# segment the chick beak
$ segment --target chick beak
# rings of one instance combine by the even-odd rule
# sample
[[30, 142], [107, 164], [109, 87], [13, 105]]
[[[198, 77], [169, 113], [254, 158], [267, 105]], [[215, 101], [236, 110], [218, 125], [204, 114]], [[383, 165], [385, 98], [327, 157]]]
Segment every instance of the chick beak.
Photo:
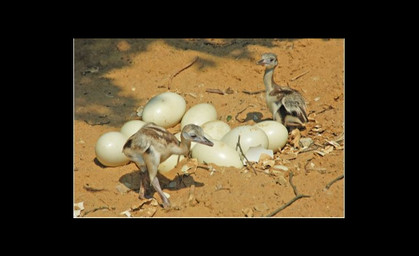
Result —
[[209, 146], [213, 147], [212, 146], [215, 144], [206, 138], [206, 137], [203, 136], [199, 138], [200, 139], [195, 141], [195, 142]]
[[257, 64], [258, 65], [262, 65], [266, 64], [264, 59], [262, 59], [258, 61]]

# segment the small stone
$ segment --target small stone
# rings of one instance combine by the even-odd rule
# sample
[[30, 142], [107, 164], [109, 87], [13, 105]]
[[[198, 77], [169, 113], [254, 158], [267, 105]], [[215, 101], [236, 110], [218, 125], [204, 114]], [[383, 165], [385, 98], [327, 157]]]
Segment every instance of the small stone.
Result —
[[269, 207], [265, 204], [267, 203], [264, 203], [256, 205], [253, 207], [254, 210], [259, 212], [263, 212], [269, 209]]
[[284, 176], [280, 176], [276, 178], [275, 181], [276, 183], [281, 185], [282, 186], [287, 186], [287, 181]]
[[129, 191], [131, 190], [126, 186], [122, 184], [118, 184], [116, 187], [116, 188], [118, 191], [119, 192], [122, 194], [124, 194], [128, 192]]
[[126, 51], [130, 49], [131, 47], [131, 45], [126, 41], [124, 40], [117, 43], [117, 49], [120, 51]]
[[254, 217], [254, 213], [252, 209], [250, 208], [246, 208], [242, 209], [243, 214], [247, 217]]

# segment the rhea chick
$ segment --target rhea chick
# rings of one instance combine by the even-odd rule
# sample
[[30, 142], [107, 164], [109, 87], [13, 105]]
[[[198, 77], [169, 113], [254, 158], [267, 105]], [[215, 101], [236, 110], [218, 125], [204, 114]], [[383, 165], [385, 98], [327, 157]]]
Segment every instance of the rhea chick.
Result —
[[167, 159], [173, 154], [188, 156], [190, 148], [191, 142], [195, 142], [210, 146], [215, 144], [206, 138], [202, 128], [193, 124], [186, 125], [182, 130], [181, 135], [181, 142], [172, 134], [165, 129], [152, 123], [148, 123], [142, 127], [139, 131], [130, 137], [125, 144], [123, 148], [123, 152], [131, 161], [135, 162], [141, 171], [140, 188], [139, 198], [143, 199], [145, 198], [144, 193], [145, 189], [144, 184], [146, 178], [145, 173], [148, 172], [150, 182], [162, 199], [164, 208], [170, 207], [170, 202], [161, 189], [158, 178], [156, 177], [159, 164]]
[[286, 126], [289, 132], [290, 131], [296, 128], [304, 128], [304, 125], [308, 120], [306, 112], [306, 106], [305, 101], [301, 94], [298, 91], [287, 86], [279, 86], [274, 82], [273, 75], [274, 70], [278, 64], [277, 56], [272, 53], [266, 53], [262, 55], [262, 59], [257, 62], [258, 65], [265, 66], [265, 71], [263, 79], [266, 89], [266, 101], [268, 108], [273, 113], [273, 119], [280, 122]]

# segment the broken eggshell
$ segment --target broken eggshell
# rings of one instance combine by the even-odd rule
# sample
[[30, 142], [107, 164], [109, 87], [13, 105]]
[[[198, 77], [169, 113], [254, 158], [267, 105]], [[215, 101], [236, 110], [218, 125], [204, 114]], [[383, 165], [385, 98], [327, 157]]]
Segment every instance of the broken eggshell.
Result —
[[210, 140], [215, 144], [211, 147], [201, 144], [196, 144], [192, 149], [192, 157], [197, 158], [198, 162], [203, 163], [211, 163], [215, 164], [219, 166], [230, 167], [242, 168], [243, 166], [242, 162], [239, 155], [237, 151], [232, 148], [222, 141], [214, 140]]
[[258, 162], [262, 154], [266, 154], [267, 155], [271, 158], [273, 158], [273, 151], [269, 149], [266, 149], [260, 146], [256, 147], [250, 147], [248, 151], [245, 154], [246, 158], [251, 162]]

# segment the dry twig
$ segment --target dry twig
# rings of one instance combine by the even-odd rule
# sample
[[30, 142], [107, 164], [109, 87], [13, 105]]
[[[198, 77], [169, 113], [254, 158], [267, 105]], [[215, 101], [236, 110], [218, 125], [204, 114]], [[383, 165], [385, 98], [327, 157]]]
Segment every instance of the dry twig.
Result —
[[181, 72], [193, 65], [199, 58], [197, 55], [191, 62], [181, 69], [172, 75], [171, 76], [169, 79], [168, 88], [168, 90], [170, 90], [170, 86], [173, 78], [175, 77]]
[[247, 158], [243, 152], [243, 151], [240, 144], [240, 134], [238, 137], [238, 141], [236, 145], [236, 151], [238, 147], [240, 150], [240, 152], [245, 159], [246, 161], [246, 166], [250, 166], [256, 175], [257, 175], [257, 172], [256, 171]]
[[88, 184], [84, 185], [83, 184], [83, 188], [87, 191], [92, 192], [98, 192], [106, 190], [107, 189], [101, 189], [92, 187]]
[[94, 208], [88, 211], [86, 211], [84, 212], [82, 217], [83, 217], [92, 212], [94, 212], [99, 210], [108, 209], [106, 210], [111, 210], [113, 209], [107, 206], [101, 206], [103, 207]]
[[251, 104], [249, 105], [244, 109], [238, 112], [235, 117], [236, 121], [240, 122], [241, 123], [245, 122], [246, 119], [240, 120], [238, 118], [239, 115], [244, 112], [247, 108], [255, 106]]
[[226, 94], [225, 93], [219, 89], [206, 89], [206, 92], [210, 93], [214, 93], [222, 95]]
[[296, 196], [288, 202], [277, 209], [266, 216], [267, 217], [271, 217], [275, 215], [284, 209], [292, 204], [292, 203], [301, 198], [307, 197], [311, 197], [309, 195], [299, 194], [295, 185], [292, 183], [293, 173], [294, 172], [290, 171], [289, 176], [289, 180], [290, 184], [293, 189], [293, 191]]
[[266, 90], [261, 90], [253, 92], [247, 91], [248, 90], [243, 90], [242, 92], [249, 95], [260, 94], [258, 93], [266, 92]]
[[299, 78], [310, 72], [310, 70], [309, 70], [305, 72], [289, 80], [292, 81], [297, 80]]
[[344, 178], [344, 175], [341, 175], [339, 176], [330, 182], [325, 186], [325, 189], [328, 190], [335, 182]]

